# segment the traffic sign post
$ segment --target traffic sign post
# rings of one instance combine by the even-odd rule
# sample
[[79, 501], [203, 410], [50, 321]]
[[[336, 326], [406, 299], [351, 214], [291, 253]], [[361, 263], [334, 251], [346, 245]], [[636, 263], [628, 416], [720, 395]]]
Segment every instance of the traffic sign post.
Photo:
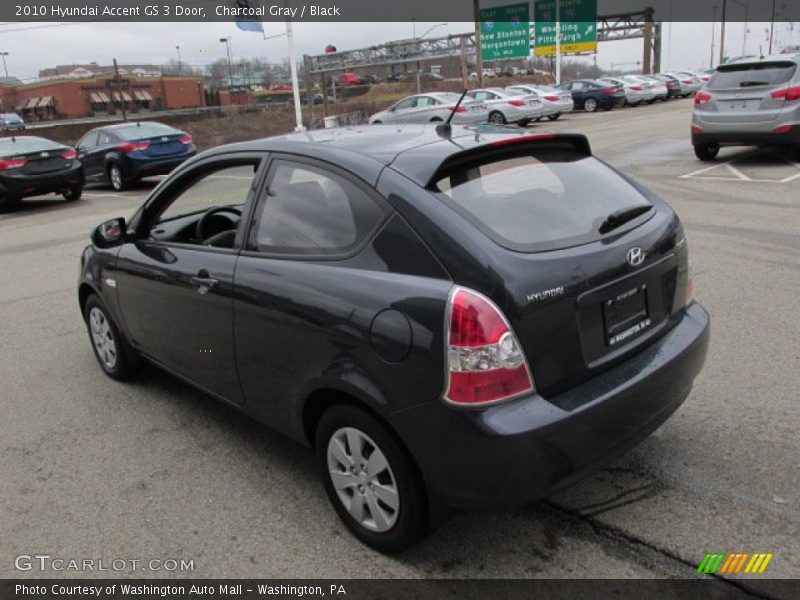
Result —
[[480, 29], [481, 57], [483, 61], [488, 61], [517, 58], [526, 58], [530, 56], [529, 3], [520, 3], [516, 4], [480, 9]]
[[536, 0], [534, 7], [534, 15], [535, 27], [534, 32], [535, 56], [544, 56], [556, 54], [556, 36], [557, 22], [560, 22], [560, 53], [565, 54], [583, 52], [597, 52], [597, 0], [560, 0], [559, 18], [556, 18], [558, 0]]

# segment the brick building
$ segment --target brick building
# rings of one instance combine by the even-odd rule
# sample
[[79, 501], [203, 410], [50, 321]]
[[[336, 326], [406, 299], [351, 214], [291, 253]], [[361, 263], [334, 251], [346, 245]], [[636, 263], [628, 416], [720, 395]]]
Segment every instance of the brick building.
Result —
[[123, 107], [132, 114], [153, 111], [205, 106], [205, 99], [202, 79], [194, 77], [122, 77], [118, 80], [107, 76], [93, 78], [56, 80], [20, 85], [5, 85], [0, 82], [0, 112], [17, 112], [27, 121], [47, 120], [57, 118], [76, 118], [120, 113]]

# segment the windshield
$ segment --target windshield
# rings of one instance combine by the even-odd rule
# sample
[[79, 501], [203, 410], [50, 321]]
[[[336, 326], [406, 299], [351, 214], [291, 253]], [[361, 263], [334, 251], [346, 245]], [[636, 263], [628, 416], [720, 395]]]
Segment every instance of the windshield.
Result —
[[746, 63], [721, 66], [709, 81], [708, 88], [716, 90], [725, 89], [758, 86], [772, 86], [784, 84], [791, 80], [796, 70], [796, 64], [789, 61], [782, 62]]
[[33, 137], [28, 138], [16, 138], [16, 142], [8, 138], [0, 140], [0, 156], [11, 156], [56, 149], [64, 146], [43, 138]]
[[597, 240], [602, 237], [598, 230], [602, 222], [615, 211], [651, 204], [636, 189], [597, 159], [566, 149], [543, 149], [533, 154], [519, 155], [461, 167], [444, 175], [434, 185], [438, 196], [497, 243], [512, 250], [531, 252], [568, 247]]
[[171, 127], [158, 123], [143, 123], [116, 128], [113, 130], [119, 137], [125, 140], [131, 140], [176, 134], [181, 132]]

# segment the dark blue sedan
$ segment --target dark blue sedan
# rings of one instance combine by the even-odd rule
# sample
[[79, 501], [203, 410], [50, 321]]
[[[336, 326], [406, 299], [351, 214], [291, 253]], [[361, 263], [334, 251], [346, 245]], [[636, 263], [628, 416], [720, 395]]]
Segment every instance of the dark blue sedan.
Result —
[[93, 129], [81, 139], [76, 148], [83, 166], [86, 183], [101, 182], [110, 184], [117, 191], [124, 190], [133, 183], [145, 177], [167, 174], [184, 161], [196, 154], [196, 149], [191, 135], [162, 123], [152, 122], [135, 122], [110, 125]]

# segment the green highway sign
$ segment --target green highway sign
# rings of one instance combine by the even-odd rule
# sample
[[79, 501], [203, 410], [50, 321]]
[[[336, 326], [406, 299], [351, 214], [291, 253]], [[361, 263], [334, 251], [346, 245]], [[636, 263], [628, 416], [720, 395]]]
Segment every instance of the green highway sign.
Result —
[[516, 58], [530, 57], [529, 3], [525, 2], [511, 5], [499, 6], [479, 10], [480, 23], [481, 57], [483, 61], [489, 61]]
[[[562, 54], [581, 52], [597, 52], [597, 0], [561, 0], [560, 5], [561, 37], [561, 45], [560, 50]], [[535, 0], [534, 11], [535, 29], [534, 33], [535, 55], [539, 56], [555, 54], [556, 41], [555, 37], [556, 25], [556, 0]]]

